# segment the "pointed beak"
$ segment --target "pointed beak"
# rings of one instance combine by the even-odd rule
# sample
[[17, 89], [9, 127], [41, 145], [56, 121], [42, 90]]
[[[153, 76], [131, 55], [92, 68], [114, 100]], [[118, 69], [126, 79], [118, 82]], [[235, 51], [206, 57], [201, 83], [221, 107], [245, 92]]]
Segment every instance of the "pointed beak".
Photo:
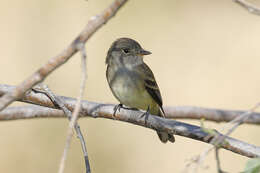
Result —
[[140, 50], [139, 54], [142, 55], [148, 55], [152, 54], [152, 53], [143, 49], [141, 50]]

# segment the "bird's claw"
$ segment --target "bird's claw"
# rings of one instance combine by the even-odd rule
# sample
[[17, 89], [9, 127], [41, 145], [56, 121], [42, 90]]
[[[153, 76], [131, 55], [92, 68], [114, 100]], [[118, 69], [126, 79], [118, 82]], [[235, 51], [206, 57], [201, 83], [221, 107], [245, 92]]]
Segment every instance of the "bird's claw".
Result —
[[120, 109], [124, 107], [123, 106], [122, 104], [119, 104], [115, 106], [113, 110], [114, 110], [113, 116], [114, 120], [116, 118], [115, 115], [117, 111], [117, 109], [120, 113]]
[[141, 115], [141, 118], [145, 117], [145, 125], [147, 125], [148, 116], [149, 116], [150, 107], [149, 105], [146, 111], [146, 112]]

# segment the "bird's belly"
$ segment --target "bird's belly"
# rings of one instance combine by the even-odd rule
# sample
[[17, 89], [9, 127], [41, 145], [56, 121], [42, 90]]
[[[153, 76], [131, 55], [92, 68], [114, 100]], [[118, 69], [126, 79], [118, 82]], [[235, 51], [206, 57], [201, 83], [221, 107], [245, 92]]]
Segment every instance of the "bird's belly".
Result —
[[130, 107], [135, 108], [146, 110], [148, 107], [149, 106], [151, 107], [154, 103], [153, 99], [145, 89], [141, 80], [133, 76], [129, 75], [120, 75], [122, 76], [118, 76], [113, 83], [113, 85], [111, 88], [116, 98], [123, 104]]

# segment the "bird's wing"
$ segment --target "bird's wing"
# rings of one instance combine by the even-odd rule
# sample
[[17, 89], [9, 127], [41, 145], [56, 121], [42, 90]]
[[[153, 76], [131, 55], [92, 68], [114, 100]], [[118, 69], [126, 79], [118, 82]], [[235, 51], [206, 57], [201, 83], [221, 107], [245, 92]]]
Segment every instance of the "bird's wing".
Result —
[[162, 104], [163, 104], [161, 94], [152, 71], [151, 70], [145, 63], [143, 63], [137, 67], [139, 69], [136, 71], [141, 71], [141, 74], [144, 81], [145, 88], [147, 91], [158, 105], [159, 105], [164, 115], [164, 109], [163, 111]]

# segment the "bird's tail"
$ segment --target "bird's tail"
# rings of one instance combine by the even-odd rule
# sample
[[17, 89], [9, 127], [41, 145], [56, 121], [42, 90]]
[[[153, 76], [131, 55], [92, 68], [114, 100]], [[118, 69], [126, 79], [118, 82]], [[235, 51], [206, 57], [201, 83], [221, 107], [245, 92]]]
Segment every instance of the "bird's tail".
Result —
[[[158, 136], [161, 141], [161, 142], [166, 143], [168, 141], [172, 142], [173, 144], [175, 141], [175, 136], [174, 138], [173, 134], [168, 134], [167, 132], [157, 131]], [[162, 110], [161, 112], [160, 110], [158, 116], [164, 117], [164, 111]]]
[[166, 143], [168, 141], [172, 142], [173, 144], [175, 141], [175, 137], [171, 134], [169, 134], [166, 132], [157, 131], [158, 136], [161, 141], [161, 142]]

